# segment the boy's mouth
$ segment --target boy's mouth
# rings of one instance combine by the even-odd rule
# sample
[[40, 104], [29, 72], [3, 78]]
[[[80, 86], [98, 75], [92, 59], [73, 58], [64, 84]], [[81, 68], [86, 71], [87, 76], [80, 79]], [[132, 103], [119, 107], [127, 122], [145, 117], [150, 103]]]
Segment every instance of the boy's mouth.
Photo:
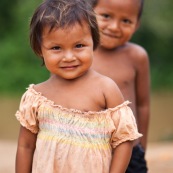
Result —
[[120, 35], [116, 35], [111, 33], [102, 32], [102, 35], [104, 35], [111, 38], [120, 38]]

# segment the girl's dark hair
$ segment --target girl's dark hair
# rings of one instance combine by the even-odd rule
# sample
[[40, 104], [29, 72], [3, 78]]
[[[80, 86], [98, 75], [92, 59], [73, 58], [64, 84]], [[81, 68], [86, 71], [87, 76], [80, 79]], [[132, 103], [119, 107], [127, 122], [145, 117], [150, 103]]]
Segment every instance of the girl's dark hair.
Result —
[[99, 31], [94, 11], [90, 3], [87, 2], [87, 0], [45, 0], [43, 3], [38, 6], [33, 15], [31, 19], [30, 26], [30, 44], [33, 50], [36, 54], [40, 56], [41, 54], [42, 33], [45, 26], [50, 26], [50, 31], [55, 28], [64, 28], [71, 27], [78, 23], [81, 25], [85, 22], [88, 24], [89, 29], [90, 29], [93, 41], [93, 49], [96, 49], [99, 43]]

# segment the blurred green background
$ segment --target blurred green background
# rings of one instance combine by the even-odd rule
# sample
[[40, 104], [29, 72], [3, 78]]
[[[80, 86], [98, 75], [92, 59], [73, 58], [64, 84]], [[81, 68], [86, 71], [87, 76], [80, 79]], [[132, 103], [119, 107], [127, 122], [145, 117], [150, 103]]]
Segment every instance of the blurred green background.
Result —
[[[25, 90], [29, 83], [37, 83], [47, 79], [49, 75], [45, 68], [41, 66], [41, 60], [35, 56], [30, 47], [29, 42], [29, 20], [35, 8], [41, 1], [31, 0], [15, 0], [11, 1], [1, 0], [0, 9], [0, 109], [1, 113], [0, 118], [0, 138], [7, 139], [16, 139], [19, 125], [14, 116], [16, 110], [17, 110], [21, 95]], [[172, 8], [173, 4], [173, 0], [151, 0], [145, 2], [144, 10], [141, 22], [141, 26], [133, 38], [132, 41], [144, 47], [149, 54], [151, 66], [151, 120], [149, 134], [149, 141], [169, 140], [173, 140], [173, 127], [171, 122], [173, 122], [173, 111], [171, 103], [173, 103], [173, 59], [172, 55], [173, 37], [173, 24], [172, 20], [173, 12]]]

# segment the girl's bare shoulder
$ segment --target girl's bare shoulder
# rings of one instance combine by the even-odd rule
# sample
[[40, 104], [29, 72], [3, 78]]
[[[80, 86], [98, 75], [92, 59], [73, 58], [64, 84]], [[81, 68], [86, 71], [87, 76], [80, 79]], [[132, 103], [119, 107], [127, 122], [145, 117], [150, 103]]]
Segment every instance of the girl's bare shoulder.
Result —
[[108, 77], [103, 75], [96, 72], [94, 73], [96, 73], [98, 84], [97, 82], [97, 87], [101, 88], [102, 92], [103, 93], [108, 106], [109, 107], [114, 107], [120, 104], [124, 101], [124, 99], [120, 90], [118, 86], [112, 79]]
[[114, 87], [118, 85], [110, 78], [97, 72], [94, 70], [93, 69], [93, 74], [95, 75], [93, 75], [95, 79], [95, 82], [99, 82], [98, 83], [102, 84], [102, 87], [109, 87], [114, 86]]
[[34, 83], [33, 89], [37, 92], [39, 92], [43, 94], [49, 91], [49, 82], [46, 81], [41, 83], [35, 84]]

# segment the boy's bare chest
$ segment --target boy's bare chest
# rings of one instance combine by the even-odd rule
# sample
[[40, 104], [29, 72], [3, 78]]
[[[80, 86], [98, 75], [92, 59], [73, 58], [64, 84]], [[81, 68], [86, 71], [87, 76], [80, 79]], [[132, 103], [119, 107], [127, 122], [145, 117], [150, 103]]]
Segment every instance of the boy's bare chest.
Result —
[[136, 71], [134, 66], [132, 62], [126, 58], [124, 57], [119, 57], [117, 58], [94, 58], [92, 68], [96, 70], [98, 72], [109, 77], [115, 81], [118, 85], [121, 88], [125, 88], [129, 86], [129, 87], [133, 85], [134, 85], [134, 83], [136, 75]]

